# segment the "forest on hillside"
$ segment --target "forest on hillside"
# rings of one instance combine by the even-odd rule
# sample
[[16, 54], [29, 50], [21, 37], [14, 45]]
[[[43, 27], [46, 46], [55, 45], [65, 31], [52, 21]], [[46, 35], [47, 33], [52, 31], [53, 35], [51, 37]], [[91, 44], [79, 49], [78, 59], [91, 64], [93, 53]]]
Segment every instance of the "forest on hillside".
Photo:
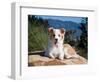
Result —
[[[44, 19], [39, 16], [33, 15], [28, 15], [28, 52], [40, 51], [44, 51], [47, 47], [48, 41], [48, 30], [47, 32], [48, 28], [52, 25], [52, 22], [50, 26], [49, 19]], [[65, 28], [66, 30], [64, 43], [68, 43], [75, 48], [78, 54], [86, 58], [87, 60], [88, 58], [88, 18], [86, 17], [82, 17], [81, 23], [80, 21], [78, 28], [77, 26], [77, 29], [69, 29]], [[77, 31], [79, 30], [81, 31], [80, 36], [77, 36]], [[60, 25], [59, 23], [59, 27], [60, 29]], [[70, 26], [73, 24], [68, 25]], [[65, 25], [66, 27], [68, 26], [66, 25]], [[56, 21], [55, 19], [54, 21]]]

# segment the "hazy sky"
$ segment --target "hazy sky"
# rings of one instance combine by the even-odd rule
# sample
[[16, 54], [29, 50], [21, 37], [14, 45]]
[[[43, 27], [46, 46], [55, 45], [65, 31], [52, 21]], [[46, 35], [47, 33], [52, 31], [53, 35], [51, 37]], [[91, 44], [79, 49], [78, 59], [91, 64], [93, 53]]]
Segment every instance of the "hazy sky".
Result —
[[44, 19], [53, 19], [65, 21], [72, 21], [78, 23], [80, 23], [82, 21], [82, 17], [73, 17], [61, 16], [38, 16]]

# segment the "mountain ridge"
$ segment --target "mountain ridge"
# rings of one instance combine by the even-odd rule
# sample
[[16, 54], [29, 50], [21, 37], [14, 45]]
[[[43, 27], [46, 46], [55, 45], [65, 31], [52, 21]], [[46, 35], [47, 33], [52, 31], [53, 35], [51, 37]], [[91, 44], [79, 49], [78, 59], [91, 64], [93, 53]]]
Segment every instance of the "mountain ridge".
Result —
[[49, 27], [58, 28], [56, 29], [65, 28], [67, 30], [76, 30], [75, 36], [78, 37], [80, 37], [81, 33], [82, 33], [80, 29], [78, 28], [82, 26], [80, 25], [82, 24], [71, 21], [64, 21], [52, 19], [48, 19], [48, 21]]

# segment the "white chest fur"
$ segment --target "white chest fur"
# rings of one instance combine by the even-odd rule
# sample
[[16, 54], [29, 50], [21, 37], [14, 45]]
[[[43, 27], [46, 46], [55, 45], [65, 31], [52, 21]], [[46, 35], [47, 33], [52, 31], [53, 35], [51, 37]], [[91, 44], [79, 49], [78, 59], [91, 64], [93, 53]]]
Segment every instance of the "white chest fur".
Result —
[[45, 55], [49, 57], [54, 58], [58, 57], [59, 59], [63, 59], [64, 58], [64, 54], [63, 45], [59, 44], [57, 46], [55, 45], [50, 45], [49, 44], [48, 49], [45, 54]]
[[62, 51], [63, 53], [63, 47], [59, 46], [58, 47], [54, 46], [55, 47], [52, 47], [48, 50], [51, 50], [49, 52], [56, 56], [61, 54]]

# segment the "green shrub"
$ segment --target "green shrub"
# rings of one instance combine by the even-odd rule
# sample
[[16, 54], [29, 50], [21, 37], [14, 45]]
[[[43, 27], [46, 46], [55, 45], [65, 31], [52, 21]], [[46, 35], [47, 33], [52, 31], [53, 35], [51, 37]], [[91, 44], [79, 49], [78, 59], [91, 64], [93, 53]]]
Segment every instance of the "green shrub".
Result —
[[48, 39], [47, 28], [42, 25], [43, 24], [39, 25], [34, 24], [34, 21], [32, 24], [29, 20], [28, 27], [28, 50], [29, 52], [38, 51], [45, 50], [47, 46]]

